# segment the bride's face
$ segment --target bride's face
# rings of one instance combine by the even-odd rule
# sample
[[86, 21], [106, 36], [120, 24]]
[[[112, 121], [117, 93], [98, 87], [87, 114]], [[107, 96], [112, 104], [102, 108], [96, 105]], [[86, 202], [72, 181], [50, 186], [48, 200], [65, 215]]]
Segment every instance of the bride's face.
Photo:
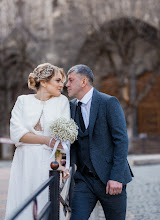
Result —
[[51, 81], [45, 82], [45, 89], [47, 93], [51, 96], [53, 96], [57, 97], [61, 95], [61, 92], [64, 85], [62, 78], [62, 74], [60, 72], [56, 72], [54, 76], [49, 80]]

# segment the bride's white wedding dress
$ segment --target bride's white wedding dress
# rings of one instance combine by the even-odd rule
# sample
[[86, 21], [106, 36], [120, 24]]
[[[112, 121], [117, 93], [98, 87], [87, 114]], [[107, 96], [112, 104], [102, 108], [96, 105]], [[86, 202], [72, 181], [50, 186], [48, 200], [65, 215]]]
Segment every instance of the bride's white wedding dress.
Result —
[[[19, 142], [22, 136], [27, 133], [30, 132], [40, 135], [49, 136], [49, 130], [50, 122], [62, 117], [70, 119], [70, 111], [68, 99], [62, 95], [58, 97], [54, 97], [48, 100], [43, 102], [35, 98], [34, 93], [29, 95], [25, 95], [19, 96], [12, 111], [12, 116], [10, 122], [10, 133], [11, 139], [15, 142], [16, 148], [12, 164], [9, 183], [8, 196], [6, 210], [6, 217], [16, 210], [19, 205], [46, 180], [49, 178], [50, 161], [54, 161], [55, 157], [49, 160], [51, 153], [50, 149], [46, 145], [34, 144], [27, 144]], [[40, 212], [44, 205], [48, 200], [48, 188], [42, 194], [38, 196], [38, 211]], [[32, 220], [32, 204], [16, 219], [21, 220]], [[42, 129], [38, 130], [37, 128], [39, 125]]]

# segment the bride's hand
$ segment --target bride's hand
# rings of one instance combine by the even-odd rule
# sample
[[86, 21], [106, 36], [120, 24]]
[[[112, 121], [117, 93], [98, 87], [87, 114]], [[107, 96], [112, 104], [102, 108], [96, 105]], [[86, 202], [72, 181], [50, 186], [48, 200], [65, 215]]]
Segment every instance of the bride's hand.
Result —
[[65, 169], [65, 167], [61, 166], [57, 169], [63, 171], [63, 174], [65, 174], [65, 176], [63, 176], [63, 179], [66, 179], [70, 177], [70, 174], [68, 169]]
[[[45, 144], [53, 149], [56, 142], [57, 141], [53, 138], [46, 136], [45, 139]], [[61, 144], [60, 142], [57, 148], [57, 150], [59, 150], [63, 149], [63, 146]]]
[[57, 148], [57, 150], [62, 150], [63, 148], [62, 144], [60, 143], [62, 142], [60, 142]]
[[45, 136], [45, 144], [49, 147], [53, 148], [56, 142], [56, 140], [55, 139], [48, 136]]
[[69, 170], [67, 169], [65, 169], [64, 173], [67, 175], [62, 178], [64, 179], [68, 179], [70, 176]]

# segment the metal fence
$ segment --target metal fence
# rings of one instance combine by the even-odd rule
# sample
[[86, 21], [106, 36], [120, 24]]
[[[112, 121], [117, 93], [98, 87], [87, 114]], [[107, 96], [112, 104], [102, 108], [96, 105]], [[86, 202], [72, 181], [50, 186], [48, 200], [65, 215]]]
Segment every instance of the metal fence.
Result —
[[[70, 168], [70, 177], [66, 180], [62, 180], [62, 177], [61, 180], [61, 187], [60, 184], [60, 172], [62, 171], [56, 170], [50, 170], [49, 173], [49, 179], [44, 182], [38, 189], [27, 198], [21, 206], [19, 206], [17, 210], [4, 220], [13, 220], [17, 218], [33, 201], [33, 219], [36, 220], [59, 220], [60, 216], [60, 203], [62, 204], [61, 207], [61, 212], [62, 218], [68, 220], [70, 219], [71, 211], [69, 204], [69, 193], [70, 185], [72, 174], [72, 168]], [[48, 201], [38, 215], [38, 211], [37, 196], [47, 188], [49, 185], [49, 199]]]

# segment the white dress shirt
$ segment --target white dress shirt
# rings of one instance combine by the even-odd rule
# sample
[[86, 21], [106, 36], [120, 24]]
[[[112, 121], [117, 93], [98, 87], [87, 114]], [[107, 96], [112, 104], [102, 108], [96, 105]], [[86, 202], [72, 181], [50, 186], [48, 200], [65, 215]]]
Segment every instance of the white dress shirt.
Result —
[[77, 104], [79, 101], [82, 102], [81, 109], [84, 122], [86, 130], [89, 124], [90, 110], [92, 98], [93, 92], [93, 86], [87, 94], [86, 92], [86, 95], [80, 100], [77, 99]]

